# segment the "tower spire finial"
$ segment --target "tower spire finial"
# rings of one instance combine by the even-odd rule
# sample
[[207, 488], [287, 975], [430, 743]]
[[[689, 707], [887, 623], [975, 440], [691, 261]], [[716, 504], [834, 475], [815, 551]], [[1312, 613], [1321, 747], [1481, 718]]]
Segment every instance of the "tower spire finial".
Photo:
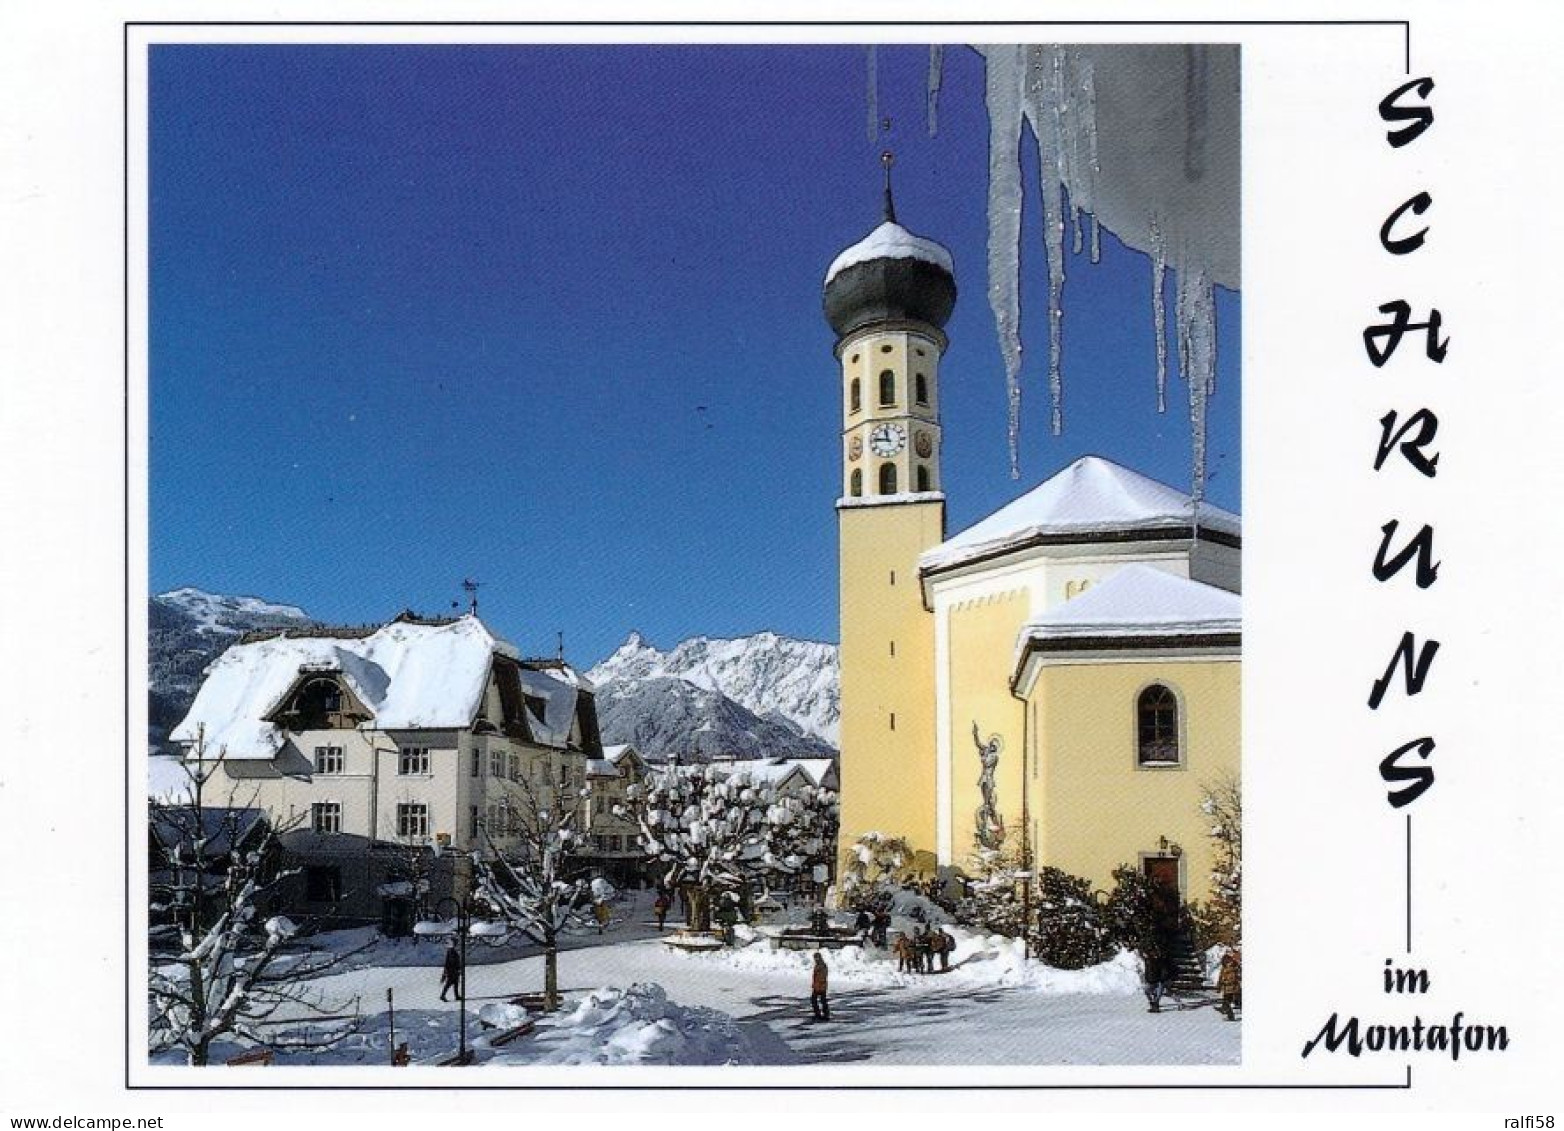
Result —
[[889, 222], [896, 223], [896, 218], [893, 195], [891, 170], [895, 160], [894, 153], [888, 149], [881, 153], [881, 162], [884, 168], [884, 219]]

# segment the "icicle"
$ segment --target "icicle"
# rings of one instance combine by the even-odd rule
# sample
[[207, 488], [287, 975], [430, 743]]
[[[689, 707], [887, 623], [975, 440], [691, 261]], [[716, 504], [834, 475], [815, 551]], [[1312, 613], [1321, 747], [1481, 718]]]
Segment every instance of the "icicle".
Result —
[[866, 124], [869, 143], [874, 143], [879, 135], [880, 118], [879, 118], [877, 72], [877, 47], [870, 44], [866, 49], [867, 57], [867, 117]]
[[990, 127], [988, 205], [988, 293], [996, 324], [1007, 382], [1008, 440], [1011, 478], [1019, 479], [1019, 466], [1021, 342], [1019, 332], [1019, 268], [1022, 195], [1019, 156], [1023, 95], [1023, 47], [1015, 45], [991, 46], [987, 51], [985, 99]]
[[1024, 84], [1023, 107], [1038, 146], [1040, 190], [1044, 211], [1043, 234], [1048, 268], [1049, 378], [1052, 434], [1059, 435], [1062, 430], [1062, 291], [1064, 280], [1064, 239], [1063, 190], [1065, 179], [1065, 130], [1061, 108], [1062, 97], [1061, 50], [1055, 47], [1027, 47], [1027, 63]]
[[927, 99], [926, 108], [928, 133], [930, 137], [936, 136], [938, 129], [938, 106], [940, 91], [942, 84], [943, 58], [943, 44], [930, 44], [927, 78]]
[[1180, 351], [1181, 372], [1188, 386], [1192, 443], [1192, 503], [1197, 508], [1204, 497], [1207, 437], [1207, 402], [1212, 386], [1215, 363], [1215, 317], [1212, 285], [1204, 270], [1178, 270], [1177, 282], [1176, 317]]
[[1100, 172], [1096, 111], [1094, 69], [1090, 60], [1077, 53], [1077, 90], [1079, 97], [1079, 106], [1076, 116], [1080, 132], [1085, 139], [1086, 153], [1083, 174], [1085, 185], [1084, 203], [1090, 214], [1091, 240], [1090, 259], [1093, 264], [1100, 260], [1100, 226], [1096, 212], [1098, 179]]
[[1166, 413], [1166, 386], [1167, 364], [1166, 321], [1164, 286], [1166, 266], [1166, 254], [1161, 227], [1156, 217], [1151, 217], [1149, 224], [1149, 234], [1152, 251], [1152, 290], [1153, 316], [1156, 352], [1156, 400], [1158, 413]]

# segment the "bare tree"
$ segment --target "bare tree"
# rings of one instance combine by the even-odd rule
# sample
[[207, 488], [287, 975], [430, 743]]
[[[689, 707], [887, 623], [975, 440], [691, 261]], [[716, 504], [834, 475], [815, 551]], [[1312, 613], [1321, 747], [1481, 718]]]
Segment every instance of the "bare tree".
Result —
[[1210, 876], [1211, 898], [1202, 912], [1203, 926], [1208, 937], [1229, 946], [1239, 945], [1241, 938], [1242, 843], [1242, 813], [1240, 780], [1230, 773], [1203, 787], [1201, 810], [1210, 822], [1209, 834], [1213, 842], [1213, 860]]
[[274, 901], [277, 886], [296, 872], [278, 868], [278, 836], [288, 828], [270, 825], [258, 809], [234, 805], [232, 792], [225, 807], [208, 807], [205, 789], [222, 764], [223, 754], [208, 764], [198, 743], [197, 762], [183, 764], [189, 783], [182, 802], [150, 802], [149, 825], [157, 869], [150, 902], [149, 1045], [152, 1052], [182, 1049], [189, 1065], [207, 1065], [214, 1041], [229, 1035], [275, 1051], [328, 1048], [352, 1031], [355, 1022], [340, 1019], [349, 1007], [357, 1014], [357, 1001], [329, 1003], [307, 984], [357, 951], [335, 953], [314, 949], [299, 940], [299, 928], [282, 914], [263, 918], [262, 907]]
[[584, 868], [572, 863], [583, 806], [577, 803], [590, 793], [586, 788], [578, 794], [559, 794], [550, 802], [540, 797], [527, 779], [517, 782], [523, 799], [519, 810], [513, 809], [508, 834], [519, 836], [519, 845], [505, 854], [498, 849], [486, 824], [483, 831], [488, 853], [473, 853], [477, 896], [509, 927], [543, 948], [545, 977], [544, 1005], [550, 1012], [559, 1006], [558, 957], [560, 935], [569, 927], [592, 925], [593, 893]]

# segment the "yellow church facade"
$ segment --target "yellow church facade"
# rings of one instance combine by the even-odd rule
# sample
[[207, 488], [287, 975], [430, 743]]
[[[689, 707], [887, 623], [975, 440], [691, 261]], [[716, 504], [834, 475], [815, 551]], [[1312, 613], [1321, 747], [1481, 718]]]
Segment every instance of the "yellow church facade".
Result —
[[831, 264], [825, 287], [825, 314], [836, 332], [842, 387], [842, 491], [839, 500], [841, 635], [841, 846], [844, 856], [865, 832], [904, 837], [915, 850], [919, 872], [971, 871], [979, 848], [995, 849], [1111, 886], [1113, 869], [1129, 864], [1194, 901], [1208, 898], [1213, 849], [1201, 803], [1205, 790], [1240, 776], [1240, 528], [1238, 519], [1106, 458], [1084, 457], [965, 531], [947, 535], [940, 469], [938, 367], [956, 284], [948, 251], [898, 225], [887, 189], [885, 221]]

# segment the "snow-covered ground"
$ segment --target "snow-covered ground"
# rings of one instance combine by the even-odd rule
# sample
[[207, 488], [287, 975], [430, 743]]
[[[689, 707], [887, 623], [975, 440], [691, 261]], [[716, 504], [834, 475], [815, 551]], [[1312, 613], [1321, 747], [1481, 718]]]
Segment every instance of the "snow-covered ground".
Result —
[[[558, 961], [566, 1009], [541, 1021], [534, 1032], [500, 1049], [489, 1049], [484, 1021], [503, 1025], [521, 1015], [506, 999], [542, 988], [542, 956], [529, 947], [473, 948], [468, 974], [469, 1040], [487, 1065], [528, 1064], [1125, 1064], [1238, 1063], [1240, 1024], [1225, 1022], [1212, 1007], [1214, 994], [1197, 1000], [1164, 999], [1162, 1013], [1149, 1015], [1133, 959], [1127, 955], [1087, 971], [1057, 971], [1024, 959], [1014, 941], [948, 928], [958, 941], [950, 972], [931, 975], [899, 973], [890, 953], [851, 947], [828, 953], [832, 1020], [812, 1021], [808, 1004], [810, 952], [775, 950], [763, 936], [740, 949], [688, 954], [657, 939], [646, 892], [619, 904], [621, 918], [605, 934], [576, 935]], [[414, 1061], [433, 1059], [456, 1049], [457, 1006], [438, 1001], [440, 944], [384, 941], [349, 960], [346, 970], [318, 980], [315, 988], [330, 1000], [358, 999], [365, 1018], [358, 1031], [331, 1052], [278, 1056], [283, 1063], [386, 1064], [392, 1044], [385, 990], [395, 993], [395, 1043], [408, 1042]], [[363, 932], [343, 932], [328, 939], [343, 950], [366, 941]], [[238, 1050], [236, 1046], [216, 1049], [217, 1060]]]

